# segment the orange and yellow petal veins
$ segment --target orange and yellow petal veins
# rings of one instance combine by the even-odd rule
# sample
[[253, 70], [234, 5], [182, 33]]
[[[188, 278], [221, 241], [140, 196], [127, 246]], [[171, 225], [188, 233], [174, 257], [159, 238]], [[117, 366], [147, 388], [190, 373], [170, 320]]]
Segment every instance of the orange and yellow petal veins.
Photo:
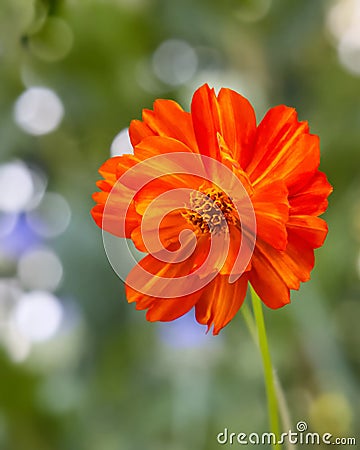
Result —
[[131, 232], [131, 237], [137, 249], [143, 252], [148, 252], [148, 247], [153, 249], [151, 253], [155, 255], [164, 248], [168, 248], [175, 244], [179, 245], [179, 235], [186, 229], [193, 230], [193, 228], [184, 217], [181, 211], [177, 210], [168, 213], [165, 217], [159, 216], [154, 216], [147, 225], [144, 232], [144, 226], [142, 227], [141, 223]]
[[222, 88], [217, 96], [214, 89], [210, 89], [208, 85], [204, 85], [197, 90], [194, 95], [191, 108], [195, 133], [199, 148], [201, 153], [220, 160], [221, 147], [218, 137], [220, 135], [224, 142], [231, 158], [235, 161], [244, 169], [247, 165], [253, 152], [253, 148], [256, 131], [256, 119], [254, 110], [248, 100], [233, 90]]
[[197, 320], [200, 324], [207, 325], [208, 331], [213, 325], [213, 334], [216, 335], [231, 321], [240, 308], [245, 298], [248, 284], [248, 272], [246, 272], [234, 283], [229, 283], [229, 277], [225, 275], [218, 275], [204, 288], [201, 296], [195, 307], [195, 315]]
[[218, 160], [220, 159], [220, 151], [217, 136], [217, 134], [221, 127], [219, 113], [219, 107], [214, 89], [210, 89], [207, 84], [197, 90], [194, 94], [191, 106], [191, 112], [194, 129], [197, 142], [200, 153]]
[[291, 215], [287, 224], [287, 229], [295, 235], [299, 237], [299, 239], [309, 246], [314, 249], [322, 246], [324, 242], [327, 235], [328, 229], [327, 223], [322, 219], [318, 217], [314, 216], [302, 215]]
[[198, 152], [198, 150], [193, 128], [191, 115], [183, 110], [177, 103], [171, 100], [163, 100], [159, 99], [154, 102], [154, 110], [143, 109], [142, 121], [133, 121], [130, 126], [129, 133], [131, 141], [134, 147], [139, 144], [144, 137], [153, 136], [163, 136], [172, 138], [184, 143], [194, 152]]
[[258, 126], [257, 130], [253, 156], [251, 161], [246, 169], [254, 186], [261, 183], [266, 184], [270, 181], [277, 179], [281, 179], [285, 182], [290, 194], [303, 184], [305, 179], [312, 176], [318, 168], [320, 159], [319, 140], [318, 136], [309, 134], [309, 130], [307, 122], [298, 122], [296, 110], [282, 105], [277, 107], [270, 109]]
[[290, 214], [295, 215], [312, 215], [317, 216], [325, 212], [328, 206], [328, 201], [327, 199], [333, 190], [333, 188], [328, 181], [326, 176], [324, 173], [317, 171], [311, 178], [307, 179], [303, 186], [297, 192], [293, 192], [289, 197], [290, 209]]
[[136, 310], [147, 310], [146, 315], [146, 319], [151, 322], [158, 321], [166, 322], [174, 320], [182, 316], [191, 310], [197, 302], [201, 292], [195, 292], [195, 293], [173, 299], [169, 298], [165, 298], [153, 297], [142, 294], [140, 294], [128, 286], [126, 286], [126, 296], [129, 302], [136, 302]]
[[314, 249], [302, 241], [296, 234], [288, 231], [288, 244], [285, 251], [280, 251], [275, 249], [265, 242], [261, 241], [257, 242], [252, 259], [252, 268], [249, 279], [256, 292], [267, 306], [273, 309], [281, 307], [290, 302], [290, 289], [298, 290], [301, 282], [309, 281], [310, 277], [310, 273], [314, 265]]
[[131, 143], [134, 147], [140, 143], [143, 139], [147, 137], [156, 135], [147, 124], [139, 120], [132, 120], [129, 127], [129, 135]]
[[136, 212], [134, 203], [127, 200], [125, 196], [121, 196], [105, 195], [108, 193], [102, 192], [97, 192], [92, 196], [99, 202], [91, 209], [91, 214], [96, 224], [104, 230], [116, 236], [124, 238], [130, 238], [132, 232], [139, 224], [141, 220], [141, 216]]
[[256, 217], [257, 236], [278, 250], [285, 250], [287, 245], [287, 231], [286, 226], [289, 216], [288, 189], [283, 181], [278, 180], [258, 187], [251, 198], [253, 205]]
[[[196, 289], [198, 281], [194, 276], [190, 281], [188, 277], [192, 272], [197, 263], [201, 264], [204, 257], [204, 254], [201, 243], [192, 255], [184, 262], [166, 263], [149, 254], [142, 259], [129, 273], [126, 282], [126, 295], [129, 303], [136, 302], [136, 309], [148, 309], [147, 316], [148, 320], [156, 320], [167, 321], [179, 317], [189, 311], [195, 304], [201, 294], [202, 289]], [[171, 293], [173, 280], [177, 278], [184, 278], [183, 283], [193, 283], [194, 287], [189, 294], [177, 296], [176, 298], [169, 298], [169, 293]], [[142, 292], [134, 288], [135, 282], [138, 281], [143, 269], [152, 275], [142, 287]], [[157, 295], [152, 295], [155, 291]]]
[[219, 93], [218, 97], [218, 101], [221, 118], [221, 134], [231, 152], [231, 157], [238, 162], [242, 168], [246, 168], [252, 156], [255, 136], [256, 132], [256, 119], [254, 110], [250, 103], [247, 99], [231, 89], [222, 88]]
[[92, 197], [96, 204], [91, 211], [92, 216], [95, 222], [99, 227], [116, 236], [129, 238], [133, 230], [140, 222], [141, 216], [136, 212], [135, 205], [132, 199], [135, 194], [128, 187], [124, 186], [117, 182], [119, 177], [131, 167], [137, 163], [131, 155], [123, 155], [125, 156], [114, 157], [109, 159], [100, 167], [99, 172], [105, 179], [99, 180], [96, 184], [102, 190], [94, 193]]

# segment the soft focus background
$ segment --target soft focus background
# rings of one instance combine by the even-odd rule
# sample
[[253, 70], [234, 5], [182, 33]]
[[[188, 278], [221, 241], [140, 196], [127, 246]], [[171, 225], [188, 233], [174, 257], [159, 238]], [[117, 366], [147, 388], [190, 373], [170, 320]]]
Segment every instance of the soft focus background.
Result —
[[133, 118], [141, 118], [141, 111], [159, 97], [175, 99], [188, 109], [193, 91], [203, 83], [234, 88], [251, 99], [260, 120], [268, 108], [280, 103], [297, 107], [300, 119], [309, 121], [312, 131], [321, 136], [322, 166], [335, 188], [326, 217], [330, 231], [325, 246], [316, 252], [317, 262], [311, 281], [293, 295], [293, 304], [279, 311], [265, 311], [271, 349], [290, 412], [288, 426], [294, 430], [298, 420], [306, 421], [312, 431], [359, 438], [360, 308], [360, 1], [354, 0], [66, 0], [0, 0], [0, 450], [212, 450], [219, 447], [215, 436], [226, 427], [232, 432], [268, 432], [261, 361], [240, 313], [216, 338], [205, 334], [205, 328], [194, 324], [191, 315], [171, 324], [151, 324], [125, 300], [123, 285], [112, 270], [104, 252], [101, 234], [89, 215], [99, 165], [111, 155], [129, 151], [125, 128]]

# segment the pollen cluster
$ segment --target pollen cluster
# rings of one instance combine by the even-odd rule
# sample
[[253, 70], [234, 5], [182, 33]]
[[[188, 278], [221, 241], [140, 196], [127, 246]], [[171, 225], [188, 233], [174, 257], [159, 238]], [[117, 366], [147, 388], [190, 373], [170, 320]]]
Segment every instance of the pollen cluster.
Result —
[[188, 221], [194, 225], [203, 233], [209, 232], [214, 233], [225, 233], [228, 229], [227, 223], [237, 223], [234, 214], [234, 205], [230, 198], [222, 191], [215, 188], [209, 188], [202, 191], [191, 191], [188, 211], [184, 212], [184, 216]]

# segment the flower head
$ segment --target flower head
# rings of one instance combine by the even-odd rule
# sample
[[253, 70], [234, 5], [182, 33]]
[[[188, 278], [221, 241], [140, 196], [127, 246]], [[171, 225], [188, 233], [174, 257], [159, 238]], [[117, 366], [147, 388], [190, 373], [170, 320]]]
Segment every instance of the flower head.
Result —
[[252, 105], [243, 96], [229, 89], [221, 89], [218, 95], [205, 84], [194, 93], [190, 114], [172, 100], [156, 100], [153, 111], [143, 110], [142, 121], [133, 120], [128, 131], [135, 153], [111, 158], [102, 165], [99, 171], [104, 179], [96, 183], [101, 190], [93, 195], [97, 205], [91, 210], [94, 220], [104, 230], [121, 237], [131, 238], [137, 248], [147, 254], [130, 272], [125, 281], [128, 302], [136, 302], [136, 309], [147, 310], [146, 318], [151, 321], [169, 321], [181, 316], [194, 307], [197, 321], [208, 326], [216, 334], [232, 319], [243, 303], [249, 281], [267, 307], [276, 309], [290, 302], [290, 289], [299, 289], [300, 282], [308, 281], [314, 264], [314, 249], [323, 245], [327, 232], [326, 222], [318, 217], [327, 209], [327, 198], [333, 189], [324, 174], [318, 170], [320, 157], [318, 136], [309, 133], [308, 122], [299, 122], [295, 109], [282, 105], [270, 109], [258, 126]]

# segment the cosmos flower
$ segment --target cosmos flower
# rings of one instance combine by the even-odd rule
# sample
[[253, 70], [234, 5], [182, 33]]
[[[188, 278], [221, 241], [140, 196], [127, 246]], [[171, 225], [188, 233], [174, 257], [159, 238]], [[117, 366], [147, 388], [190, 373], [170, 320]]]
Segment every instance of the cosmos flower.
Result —
[[[129, 131], [134, 153], [111, 158], [102, 165], [99, 171], [103, 178], [97, 184], [101, 191], [94, 194], [95, 205], [91, 213], [98, 226], [115, 235], [132, 239], [136, 247], [147, 254], [130, 272], [125, 282], [126, 295], [129, 302], [136, 302], [136, 309], [147, 310], [146, 317], [149, 321], [171, 321], [183, 315], [194, 307], [197, 321], [208, 326], [216, 335], [232, 319], [243, 303], [249, 282], [267, 307], [275, 309], [290, 303], [290, 290], [299, 289], [300, 283], [308, 281], [314, 264], [314, 250], [322, 245], [327, 235], [327, 223], [319, 217], [327, 208], [327, 198], [333, 189], [324, 174], [318, 170], [320, 160], [319, 137], [309, 133], [308, 122], [299, 122], [295, 109], [282, 105], [270, 109], [257, 126], [253, 108], [247, 99], [232, 90], [224, 88], [217, 94], [205, 84], [194, 93], [190, 114], [172, 100], [155, 100], [154, 110], [143, 110], [142, 121], [132, 120]], [[181, 192], [174, 202], [169, 200], [169, 194]], [[206, 273], [197, 273], [204, 264], [210, 265]], [[240, 264], [238, 255], [245, 248]], [[170, 257], [163, 259], [161, 251]]]

